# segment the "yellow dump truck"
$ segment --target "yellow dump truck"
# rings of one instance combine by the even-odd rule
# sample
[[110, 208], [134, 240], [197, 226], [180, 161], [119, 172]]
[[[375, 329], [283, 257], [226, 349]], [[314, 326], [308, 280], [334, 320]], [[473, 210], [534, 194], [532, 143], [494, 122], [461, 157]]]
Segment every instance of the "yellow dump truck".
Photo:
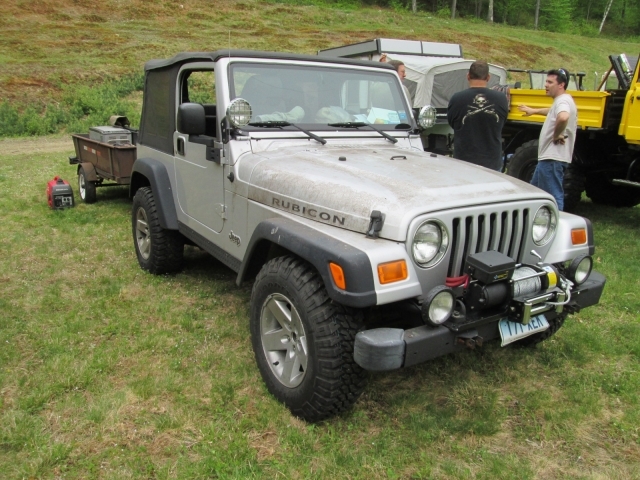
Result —
[[[573, 80], [575, 90], [569, 90], [578, 108], [578, 130], [573, 160], [565, 174], [565, 209], [570, 210], [574, 208], [585, 190], [588, 197], [595, 203], [624, 207], [631, 207], [640, 203], [640, 82], [639, 78], [640, 62], [634, 59], [636, 65], [630, 65], [625, 55], [610, 56], [611, 66], [596, 91], [585, 91], [580, 89], [582, 82]], [[547, 96], [543, 88], [533, 89], [511, 88], [510, 93], [510, 110], [503, 132], [508, 174], [526, 181], [530, 180], [537, 163], [538, 136], [545, 117], [540, 115], [526, 117], [518, 109], [519, 104], [536, 108], [550, 107], [553, 99]], [[615, 79], [618, 88], [605, 89], [605, 85]], [[542, 87], [542, 81], [535, 82], [532, 75], [531, 84]]]

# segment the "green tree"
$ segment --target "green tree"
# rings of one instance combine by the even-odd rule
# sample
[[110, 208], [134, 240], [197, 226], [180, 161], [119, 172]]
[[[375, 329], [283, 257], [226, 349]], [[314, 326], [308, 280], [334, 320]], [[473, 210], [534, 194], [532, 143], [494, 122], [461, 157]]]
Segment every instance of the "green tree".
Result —
[[541, 4], [541, 21], [543, 28], [551, 31], [560, 32], [564, 32], [570, 30], [573, 20], [573, 6], [571, 0], [546, 0], [542, 6]]

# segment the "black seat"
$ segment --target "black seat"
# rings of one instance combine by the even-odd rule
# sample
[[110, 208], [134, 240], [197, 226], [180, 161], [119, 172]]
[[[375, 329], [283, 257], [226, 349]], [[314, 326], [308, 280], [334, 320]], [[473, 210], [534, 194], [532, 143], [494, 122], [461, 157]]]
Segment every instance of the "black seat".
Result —
[[285, 99], [286, 97], [281, 81], [278, 77], [263, 75], [256, 75], [249, 78], [245, 84], [240, 96], [251, 104], [253, 116], [287, 111]]

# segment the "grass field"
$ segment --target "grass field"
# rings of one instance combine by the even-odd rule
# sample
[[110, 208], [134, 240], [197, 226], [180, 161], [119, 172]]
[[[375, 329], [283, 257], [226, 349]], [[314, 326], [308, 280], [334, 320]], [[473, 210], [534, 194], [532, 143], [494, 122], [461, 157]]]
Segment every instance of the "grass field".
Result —
[[248, 324], [249, 283], [237, 289], [232, 272], [198, 249], [188, 247], [186, 269], [179, 275], [154, 277], [137, 266], [130, 231], [130, 205], [125, 188], [98, 189], [98, 203], [55, 212], [46, 206], [45, 185], [56, 173], [71, 182], [77, 195], [74, 168], [67, 163], [73, 144], [67, 137], [41, 137], [33, 140], [0, 140], [0, 342], [0, 470], [2, 478], [157, 478], [317, 478], [552, 479], [556, 478], [623, 479], [640, 478], [640, 354], [639, 241], [640, 208], [614, 210], [583, 202], [580, 209], [595, 225], [597, 267], [609, 281], [600, 304], [570, 318], [556, 336], [536, 349], [501, 348], [495, 344], [398, 372], [373, 375], [365, 393], [350, 412], [319, 425], [301, 423], [269, 395], [261, 381], [252, 356]]
[[407, 11], [364, 6], [358, 9], [327, 1], [325, 5], [311, 5], [312, 2], [277, 0], [217, 0], [214, 4], [207, 0], [187, 0], [179, 2], [152, 0], [22, 0], [18, 2], [6, 2], [0, 7], [2, 32], [1, 60], [8, 67], [0, 76], [4, 84], [3, 95], [9, 97], [24, 88], [36, 95], [40, 92], [55, 94], [62, 85], [80, 83], [139, 70], [148, 59], [171, 56], [177, 52], [240, 48], [298, 52], [315, 54], [318, 49], [366, 40], [377, 37], [402, 38], [461, 43], [466, 55], [472, 58], [481, 57], [506, 67], [545, 68], [561, 64], [572, 71], [583, 70], [589, 74], [609, 68], [607, 54], [625, 51], [633, 55], [638, 53], [637, 39], [595, 38], [522, 29], [475, 20], [450, 21], [428, 12], [411, 13]]

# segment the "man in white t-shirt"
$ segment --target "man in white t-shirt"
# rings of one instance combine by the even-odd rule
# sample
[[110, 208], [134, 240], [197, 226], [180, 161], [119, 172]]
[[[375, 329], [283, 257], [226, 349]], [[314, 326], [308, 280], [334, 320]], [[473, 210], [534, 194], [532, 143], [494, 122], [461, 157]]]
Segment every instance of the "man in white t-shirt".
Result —
[[572, 160], [577, 126], [577, 109], [572, 97], [565, 91], [568, 85], [569, 73], [564, 69], [557, 69], [548, 71], [545, 87], [546, 94], [554, 99], [552, 106], [548, 108], [535, 109], [524, 105], [518, 106], [519, 110], [525, 112], [525, 116], [538, 114], [547, 116], [540, 133], [538, 151], [538, 163], [530, 184], [540, 188], [551, 194], [556, 200], [559, 210], [563, 210], [564, 204], [563, 177], [565, 169]]

